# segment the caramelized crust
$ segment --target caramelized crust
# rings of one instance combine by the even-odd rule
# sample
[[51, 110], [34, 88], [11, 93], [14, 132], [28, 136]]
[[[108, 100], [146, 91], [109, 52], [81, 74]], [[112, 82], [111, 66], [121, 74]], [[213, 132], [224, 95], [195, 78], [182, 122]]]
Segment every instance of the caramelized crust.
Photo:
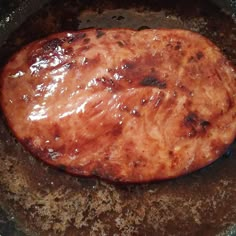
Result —
[[131, 182], [142, 182], [176, 177], [194, 171], [211, 163], [219, 157], [234, 140], [236, 132], [236, 76], [234, 68], [221, 53], [218, 48], [207, 39], [195, 33], [182, 30], [149, 30], [137, 31], [126, 29], [100, 30], [90, 29], [85, 31], [55, 34], [43, 39], [29, 44], [12, 57], [1, 73], [1, 105], [9, 125], [18, 139], [28, 151], [49, 164], [64, 169], [72, 174], [88, 176], [94, 175], [114, 181]]

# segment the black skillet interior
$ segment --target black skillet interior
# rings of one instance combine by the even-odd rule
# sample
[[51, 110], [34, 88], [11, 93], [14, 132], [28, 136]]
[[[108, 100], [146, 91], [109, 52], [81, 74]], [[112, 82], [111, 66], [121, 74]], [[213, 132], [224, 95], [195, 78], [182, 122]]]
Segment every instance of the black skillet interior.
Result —
[[[118, 185], [109, 183], [96, 179], [88, 179], [73, 177], [60, 171], [48, 167], [25, 152], [11, 135], [1, 118], [0, 128], [0, 202], [3, 209], [7, 212], [8, 217], [0, 210], [0, 235], [61, 235], [187, 235], [236, 235], [236, 145], [234, 144], [222, 158], [210, 166], [190, 175], [173, 180], [156, 183], [137, 185]], [[12, 2], [4, 1], [0, 10], [1, 17], [0, 24], [0, 43], [4, 43], [0, 49], [0, 65], [4, 64], [9, 56], [23, 45], [33, 40], [47, 35], [54, 32], [92, 27], [129, 27], [137, 29], [158, 27], [183, 28], [196, 31], [206, 36], [216, 43], [231, 60], [236, 65], [236, 25], [232, 19], [232, 15], [235, 11], [236, 1], [215, 1], [220, 8], [209, 2], [202, 0], [190, 1], [178, 0], [119, 1], [97, 0], [87, 1], [83, 0], [53, 1], [42, 8], [42, 4], [48, 1], [18, 0]], [[34, 13], [21, 27], [20, 24], [32, 13]], [[20, 230], [15, 229], [15, 221]], [[9, 35], [9, 39], [3, 42]]]

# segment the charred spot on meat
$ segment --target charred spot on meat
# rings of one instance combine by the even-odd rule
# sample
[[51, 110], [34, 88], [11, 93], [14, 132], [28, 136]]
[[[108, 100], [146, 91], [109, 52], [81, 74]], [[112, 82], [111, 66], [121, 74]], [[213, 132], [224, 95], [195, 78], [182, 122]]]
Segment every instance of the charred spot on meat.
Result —
[[145, 86], [149, 86], [158, 87], [160, 89], [165, 89], [166, 87], [167, 86], [165, 81], [161, 81], [158, 79], [154, 77], [148, 76], [146, 77], [141, 81], [141, 85]]

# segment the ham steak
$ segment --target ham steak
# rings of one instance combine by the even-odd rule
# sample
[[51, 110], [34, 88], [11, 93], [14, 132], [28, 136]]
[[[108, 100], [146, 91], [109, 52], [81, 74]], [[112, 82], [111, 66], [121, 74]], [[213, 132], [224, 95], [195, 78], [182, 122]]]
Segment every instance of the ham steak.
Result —
[[54, 166], [76, 175], [95, 176], [114, 181], [129, 182], [142, 182], [172, 178], [188, 173], [208, 165], [221, 156], [236, 137], [236, 74], [234, 68], [213, 43], [201, 35], [186, 30], [153, 29], [138, 31], [127, 29], [88, 29], [77, 32], [67, 32], [55, 34], [25, 46], [8, 61], [1, 74], [1, 105], [9, 126], [17, 138], [32, 155]]

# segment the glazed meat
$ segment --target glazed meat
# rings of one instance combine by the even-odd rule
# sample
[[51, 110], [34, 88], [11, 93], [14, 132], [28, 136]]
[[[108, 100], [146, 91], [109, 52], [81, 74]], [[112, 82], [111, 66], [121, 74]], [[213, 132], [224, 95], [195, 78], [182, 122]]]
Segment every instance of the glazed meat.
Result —
[[36, 157], [54, 166], [76, 175], [89, 176], [98, 176], [112, 181], [133, 182], [142, 182], [176, 177], [193, 171], [208, 165], [221, 156], [236, 136], [236, 76], [234, 68], [214, 44], [204, 37], [190, 31], [159, 29], [137, 31], [126, 29], [113, 29], [107, 30], [89, 29], [84, 31], [55, 34], [26, 46], [13, 56], [3, 70], [1, 77], [1, 105], [10, 128], [26, 149]]

